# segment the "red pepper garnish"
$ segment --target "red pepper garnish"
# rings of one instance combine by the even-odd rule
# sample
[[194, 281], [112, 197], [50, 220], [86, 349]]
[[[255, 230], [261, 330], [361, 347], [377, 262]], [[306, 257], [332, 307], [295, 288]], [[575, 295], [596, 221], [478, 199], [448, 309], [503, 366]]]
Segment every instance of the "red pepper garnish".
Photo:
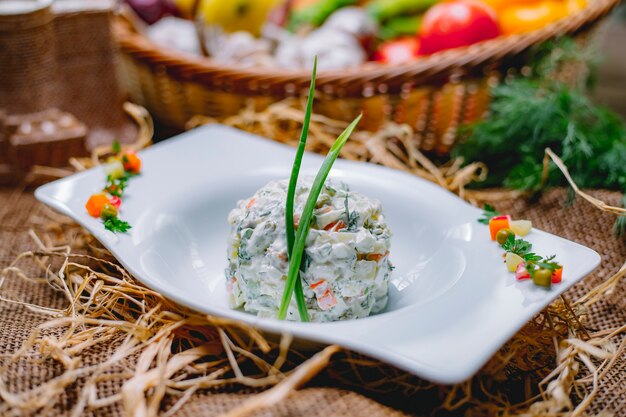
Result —
[[510, 228], [510, 219], [511, 219], [509, 215], [500, 216], [492, 217], [489, 222], [489, 228], [492, 240], [496, 241], [496, 236], [499, 231], [506, 228]]

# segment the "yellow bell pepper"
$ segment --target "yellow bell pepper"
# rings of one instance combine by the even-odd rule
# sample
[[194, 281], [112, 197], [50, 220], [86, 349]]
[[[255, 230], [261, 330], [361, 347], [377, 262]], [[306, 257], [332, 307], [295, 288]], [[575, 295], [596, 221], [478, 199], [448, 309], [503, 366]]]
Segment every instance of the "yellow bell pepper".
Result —
[[481, 1], [489, 6], [498, 14], [505, 9], [516, 7], [521, 7], [535, 4], [539, 0], [483, 0]]
[[569, 1], [561, 1], [547, 0], [521, 6], [514, 6], [503, 9], [498, 15], [501, 30], [503, 34], [509, 34], [529, 32], [543, 27], [568, 15], [570, 11]]

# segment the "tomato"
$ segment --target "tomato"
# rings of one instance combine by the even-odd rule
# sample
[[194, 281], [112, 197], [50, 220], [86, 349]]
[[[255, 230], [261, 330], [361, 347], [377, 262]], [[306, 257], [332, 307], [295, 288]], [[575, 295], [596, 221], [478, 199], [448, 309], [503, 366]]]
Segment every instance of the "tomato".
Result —
[[552, 273], [552, 283], [557, 284], [555, 283], [560, 283], [562, 280], [563, 268], [564, 267], [560, 266]]
[[410, 61], [416, 58], [419, 45], [419, 40], [414, 37], [409, 37], [388, 41], [381, 44], [375, 54], [375, 60], [379, 62], [395, 65]]
[[568, 15], [570, 11], [570, 7], [567, 2], [549, 0], [547, 1], [541, 1], [537, 3], [520, 7], [511, 7], [503, 10], [500, 14], [500, 24], [503, 34], [523, 33], [539, 29], [547, 25]]
[[430, 54], [447, 49], [470, 45], [485, 40], [497, 37], [501, 33], [495, 13], [489, 6], [477, 0], [458, 0], [449, 2], [438, 3], [428, 10], [424, 15], [420, 32], [420, 42], [418, 50], [419, 55]]

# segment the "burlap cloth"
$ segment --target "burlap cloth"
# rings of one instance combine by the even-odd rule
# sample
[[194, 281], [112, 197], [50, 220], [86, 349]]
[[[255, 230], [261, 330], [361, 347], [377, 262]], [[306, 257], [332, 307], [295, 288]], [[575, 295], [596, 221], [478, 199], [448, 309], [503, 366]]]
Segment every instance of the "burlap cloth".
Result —
[[[602, 255], [602, 264], [595, 272], [569, 291], [567, 297], [575, 299], [615, 273], [626, 259], [626, 246], [624, 241], [612, 237], [610, 230], [615, 217], [601, 212], [579, 199], [569, 208], [565, 207], [567, 192], [563, 190], [552, 190], [543, 195], [539, 201], [531, 203], [520, 200], [497, 204], [498, 208], [515, 216], [531, 219], [537, 227], [589, 246]], [[279, 405], [254, 414], [260, 416], [397, 416], [409, 414], [429, 414], [437, 405], [438, 398], [416, 404], [415, 398], [405, 396], [401, 392], [379, 395], [354, 385], [350, 387], [334, 379], [331, 370], [323, 373], [306, 387], [295, 393]], [[0, 269], [4, 268], [21, 252], [35, 249], [27, 231], [38, 226], [32, 220], [41, 214], [43, 209], [30, 194], [0, 188]], [[34, 327], [43, 322], [44, 316], [21, 306], [0, 301], [0, 356], [15, 352], [28, 337]], [[601, 383], [600, 389], [589, 410], [591, 415], [607, 410], [618, 416], [626, 416], [626, 357], [622, 356]], [[185, 416], [216, 415], [231, 408], [254, 393], [234, 387], [223, 391], [195, 393], [176, 415]], [[587, 327], [594, 330], [612, 328], [626, 324], [626, 283], [622, 282], [614, 293], [592, 306]], [[46, 285], [32, 284], [20, 279], [7, 279], [0, 288], [0, 296], [59, 308], [67, 304], [63, 296]], [[60, 366], [54, 361], [39, 363], [20, 363], [7, 370], [4, 383], [9, 392], [32, 388], [56, 375]], [[75, 401], [80, 387], [80, 382], [60, 394], [60, 400], [53, 408], [44, 411], [46, 415], [67, 415]], [[81, 367], [96, 363], [116, 346], [114, 342], [106, 346], [99, 345], [83, 358]], [[99, 395], [110, 395], [119, 391], [121, 380], [112, 379], [109, 383], [99, 387]], [[618, 204], [619, 193], [594, 190], [591, 194], [612, 204]], [[122, 416], [120, 407], [113, 405], [90, 413], [101, 416]], [[353, 371], [355, 376], [359, 371], [357, 366]]]

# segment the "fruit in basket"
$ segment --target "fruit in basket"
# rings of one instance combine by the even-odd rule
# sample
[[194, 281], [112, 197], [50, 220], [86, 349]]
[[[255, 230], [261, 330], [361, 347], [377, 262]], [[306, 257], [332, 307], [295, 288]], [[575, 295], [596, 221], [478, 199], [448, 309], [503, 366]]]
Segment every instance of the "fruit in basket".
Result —
[[149, 24], [155, 23], [157, 21], [166, 14], [166, 8], [164, 2], [161, 0], [126, 0], [127, 3], [139, 17]]
[[500, 14], [500, 25], [503, 33], [507, 34], [522, 33], [539, 29], [557, 20], [561, 19], [569, 14], [569, 9], [568, 2], [548, 0], [549, 1], [542, 1], [526, 5], [506, 8]]
[[336, 11], [344, 7], [355, 5], [357, 0], [297, 0], [293, 2], [291, 14], [288, 25], [291, 30], [296, 30], [302, 27], [317, 27], [321, 25]]
[[367, 14], [363, 8], [357, 7], [344, 7], [331, 15], [325, 22], [323, 27], [337, 29], [348, 33], [356, 37], [363, 46], [367, 49], [374, 40], [379, 28], [377, 22]]
[[164, 0], [170, 4], [173, 9], [175, 9], [175, 14], [187, 18], [193, 18], [193, 10], [197, 0]]
[[419, 45], [418, 39], [414, 37], [408, 37], [399, 39], [383, 42], [379, 47], [375, 54], [374, 59], [379, 62], [395, 65], [411, 61], [416, 58]]
[[348, 32], [331, 27], [323, 26], [302, 37], [294, 36], [280, 43], [275, 51], [275, 59], [279, 67], [297, 69], [312, 66], [314, 59], [318, 57], [318, 69], [331, 70], [357, 66], [367, 61], [367, 55], [356, 37]]
[[438, 2], [438, 0], [374, 0], [366, 7], [369, 13], [380, 22], [397, 17], [406, 16], [423, 12], [425, 11]]
[[542, 0], [480, 0], [489, 6], [498, 14], [503, 10], [508, 8], [515, 7], [521, 7], [525, 5], [531, 5]]
[[568, 13], [572, 13], [577, 12], [585, 8], [587, 4], [587, 0], [567, 0], [567, 5]]
[[234, 1], [212, 0], [202, 0], [199, 7], [199, 13], [202, 15], [205, 22], [210, 25], [219, 25], [226, 32], [247, 31], [255, 35], [259, 35], [269, 13], [279, 0], [242, 0]]
[[389, 40], [407, 36], [413, 36], [420, 31], [422, 19], [422, 15], [417, 15], [401, 16], [395, 17], [387, 21], [382, 25], [378, 34], [379, 38], [385, 40]]
[[447, 49], [470, 45], [482, 41], [497, 37], [501, 33], [495, 12], [488, 5], [476, 0], [458, 0], [436, 4], [425, 13], [420, 31], [420, 41], [419, 54], [423, 55], [430, 54]]

